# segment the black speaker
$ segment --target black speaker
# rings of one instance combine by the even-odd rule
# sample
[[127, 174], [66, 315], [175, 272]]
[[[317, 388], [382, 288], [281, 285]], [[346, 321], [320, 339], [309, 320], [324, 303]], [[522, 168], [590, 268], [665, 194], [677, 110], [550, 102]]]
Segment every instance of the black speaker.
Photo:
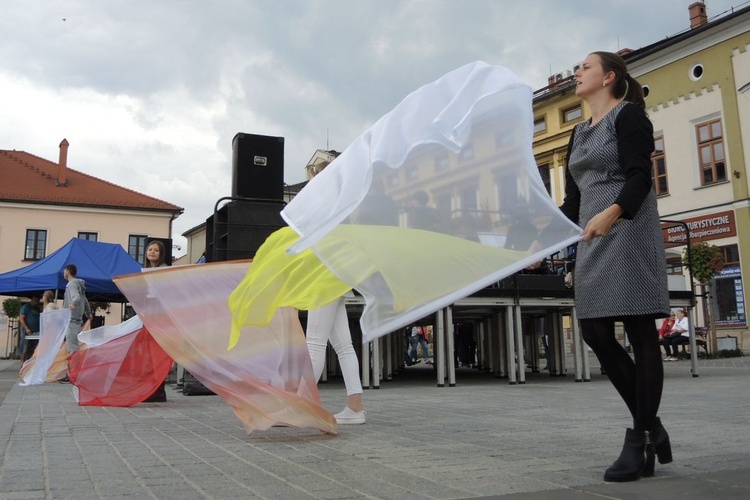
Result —
[[164, 261], [167, 266], [171, 266], [173, 262], [172, 250], [173, 250], [171, 238], [166, 238], [146, 237], [145, 243], [144, 252], [153, 241], [157, 241], [161, 242], [164, 247]]
[[214, 262], [247, 259], [253, 258], [258, 249], [270, 234], [286, 225], [280, 213], [284, 206], [284, 202], [244, 200], [236, 200], [228, 203], [223, 206], [213, 215], [207, 219], [207, 241], [206, 262]]
[[233, 154], [232, 161], [232, 197], [241, 197], [272, 200], [283, 200], [284, 144], [284, 138], [242, 133], [237, 133], [232, 141]]

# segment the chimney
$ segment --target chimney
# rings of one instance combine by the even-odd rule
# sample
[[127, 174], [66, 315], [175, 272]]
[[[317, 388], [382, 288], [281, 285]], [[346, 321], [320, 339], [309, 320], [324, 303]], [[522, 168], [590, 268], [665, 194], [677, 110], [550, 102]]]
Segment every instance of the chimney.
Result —
[[624, 48], [617, 51], [616, 54], [624, 58], [634, 50], [632, 49], [628, 48]]
[[57, 177], [57, 186], [67, 186], [67, 157], [69, 142], [65, 139], [63, 139], [59, 146], [60, 150]]
[[703, 26], [708, 23], [706, 7], [704, 2], [701, 1], [692, 3], [689, 7], [689, 15], [690, 19], [691, 29], [695, 29]]

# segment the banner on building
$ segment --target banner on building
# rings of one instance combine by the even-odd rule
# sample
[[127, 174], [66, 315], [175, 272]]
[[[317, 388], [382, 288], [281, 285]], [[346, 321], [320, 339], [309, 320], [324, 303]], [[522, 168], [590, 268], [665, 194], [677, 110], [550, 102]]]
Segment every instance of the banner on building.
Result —
[[[735, 236], [737, 235], [734, 212], [730, 210], [728, 211], [690, 218], [681, 220], [688, 225], [691, 243], [693, 243]], [[666, 248], [687, 245], [687, 233], [684, 226], [671, 223], [662, 223], [664, 240]]]

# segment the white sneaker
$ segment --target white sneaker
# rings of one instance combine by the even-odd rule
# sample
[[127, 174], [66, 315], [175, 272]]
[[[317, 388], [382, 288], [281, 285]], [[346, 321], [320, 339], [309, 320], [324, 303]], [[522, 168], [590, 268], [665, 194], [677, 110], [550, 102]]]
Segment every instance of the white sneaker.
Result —
[[353, 411], [347, 406], [343, 411], [339, 413], [334, 415], [338, 425], [347, 425], [366, 424], [366, 415], [364, 411], [358, 412]]

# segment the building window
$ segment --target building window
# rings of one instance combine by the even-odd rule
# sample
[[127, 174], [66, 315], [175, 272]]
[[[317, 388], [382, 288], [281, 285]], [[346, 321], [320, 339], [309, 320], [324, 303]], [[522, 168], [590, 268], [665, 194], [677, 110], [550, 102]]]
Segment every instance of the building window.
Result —
[[696, 125], [696, 132], [698, 147], [698, 154], [701, 173], [701, 184], [705, 186], [715, 183], [726, 181], [726, 173], [722, 126], [721, 125], [721, 120], [719, 118]]
[[408, 166], [406, 170], [406, 176], [407, 180], [412, 181], [417, 180], [418, 178], [418, 168], [415, 166]]
[[655, 138], [655, 150], [652, 156], [652, 181], [656, 195], [658, 196], [668, 194], [668, 187], [663, 135]]
[[534, 134], [541, 133], [546, 131], [546, 120], [543, 116], [542, 118], [536, 119], [534, 121]]
[[463, 212], [462, 215], [466, 216], [470, 216], [475, 215], [478, 208], [477, 195], [477, 191], [476, 186], [467, 186], [462, 188], [460, 192], [460, 196], [461, 208]]
[[129, 255], [142, 265], [145, 265], [145, 243], [147, 236], [145, 235], [130, 235], [129, 238], [128, 251]]
[[98, 241], [98, 233], [92, 232], [78, 232], [78, 238], [90, 241]]
[[538, 166], [538, 170], [543, 183], [547, 191], [551, 196], [551, 187], [550, 168], [550, 164], [546, 164]]
[[506, 133], [497, 133], [495, 136], [495, 150], [503, 150], [510, 147], [514, 146], [516, 139], [514, 134]]
[[460, 155], [461, 160], [470, 160], [474, 158], [475, 154], [473, 144], [468, 144], [470, 145], [467, 145], [461, 150]]
[[24, 259], [27, 260], [38, 260], [43, 259], [46, 255], [47, 230], [31, 229], [27, 229], [26, 234], [25, 250]]
[[666, 262], [667, 268], [667, 274], [674, 275], [683, 275], [683, 266], [682, 259], [679, 257], [675, 258], [668, 258]]
[[518, 181], [515, 175], [506, 175], [495, 179], [495, 184], [497, 195], [498, 210], [502, 213], [509, 213], [520, 203], [517, 185]]
[[725, 264], [723, 268], [715, 278], [714, 308], [717, 326], [745, 326], [747, 323], [739, 253], [737, 244], [720, 247], [724, 253]]
[[566, 123], [574, 121], [582, 118], [582, 108], [581, 103], [573, 107], [562, 111], [563, 116], [563, 122]]
[[450, 193], [444, 192], [433, 196], [435, 207], [438, 213], [441, 218], [450, 218], [452, 215], [452, 198]]
[[691, 80], [696, 81], [700, 80], [704, 73], [704, 69], [703, 65], [699, 63], [692, 66], [689, 71], [689, 76]]
[[441, 155], [436, 157], [435, 160], [435, 170], [438, 171], [447, 170], [449, 167], [449, 159], [446, 153], [445, 155]]

